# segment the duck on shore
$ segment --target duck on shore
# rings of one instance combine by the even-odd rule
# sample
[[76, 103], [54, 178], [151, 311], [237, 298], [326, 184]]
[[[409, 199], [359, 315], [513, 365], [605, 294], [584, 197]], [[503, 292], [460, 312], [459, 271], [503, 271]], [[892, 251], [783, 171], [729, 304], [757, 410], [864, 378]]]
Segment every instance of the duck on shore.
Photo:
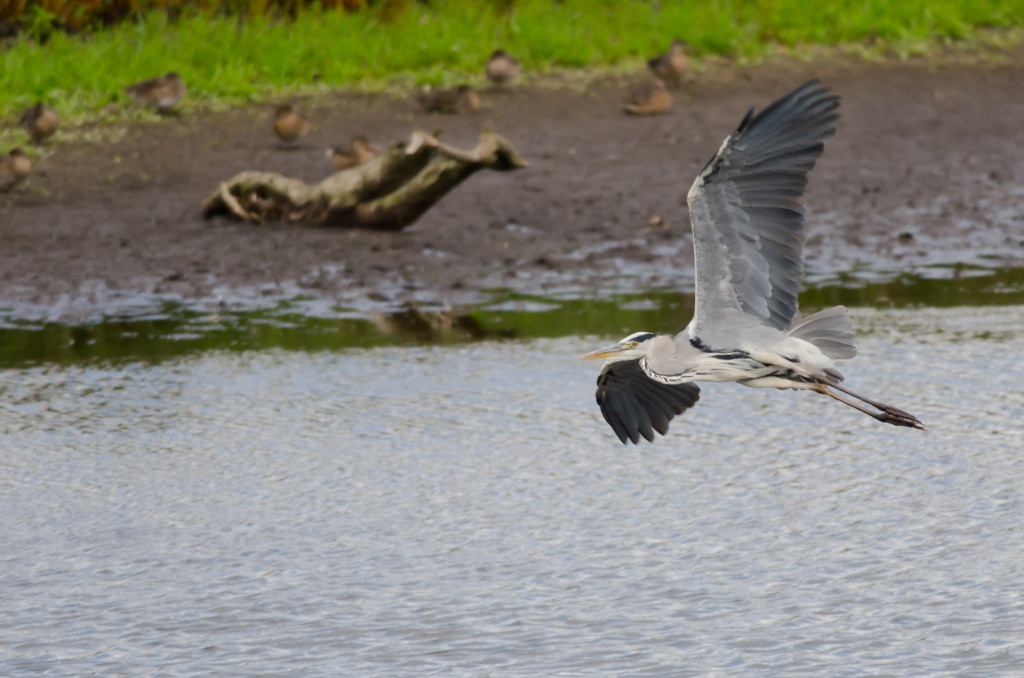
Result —
[[659, 79], [655, 79], [635, 90], [624, 103], [623, 109], [626, 113], [637, 116], [646, 116], [666, 113], [671, 108], [672, 98], [664, 82]]
[[668, 53], [654, 57], [648, 60], [647, 65], [650, 71], [658, 78], [677, 85], [689, 69], [689, 58], [686, 52], [688, 48], [688, 44], [680, 40], [676, 40], [671, 43]]
[[360, 135], [353, 138], [349, 145], [329, 148], [325, 154], [330, 160], [335, 171], [339, 171], [360, 165], [374, 157], [376, 149], [365, 136]]
[[32, 173], [32, 162], [22, 148], [18, 147], [13, 149], [0, 160], [0, 191], [5, 192], [9, 191], [22, 182]]
[[424, 109], [428, 112], [451, 114], [462, 114], [474, 112], [480, 108], [480, 99], [472, 87], [466, 83], [453, 88], [420, 93], [417, 95], [417, 99]]
[[310, 128], [310, 124], [303, 114], [290, 104], [281, 104], [275, 110], [275, 117], [273, 127], [274, 134], [284, 143], [294, 143], [307, 134]]
[[40, 100], [33, 106], [26, 110], [19, 122], [24, 128], [34, 143], [38, 144], [55, 134], [59, 127], [59, 116]]
[[518, 59], [503, 50], [499, 49], [493, 52], [486, 63], [485, 69], [485, 73], [488, 79], [493, 83], [497, 85], [506, 85], [511, 83], [519, 77], [521, 69]]
[[126, 88], [126, 92], [140, 105], [153, 108], [160, 113], [168, 113], [178, 106], [187, 95], [186, 85], [178, 73], [173, 71], [164, 75], [134, 83]]

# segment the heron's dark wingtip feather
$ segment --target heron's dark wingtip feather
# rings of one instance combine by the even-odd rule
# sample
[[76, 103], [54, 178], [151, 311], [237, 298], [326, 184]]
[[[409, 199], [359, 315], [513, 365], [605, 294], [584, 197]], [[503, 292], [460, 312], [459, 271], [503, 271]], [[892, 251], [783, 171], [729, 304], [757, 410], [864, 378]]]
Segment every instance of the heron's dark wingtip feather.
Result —
[[[782, 126], [791, 125], [791, 121], [798, 118], [804, 121], [803, 129], [798, 126], [793, 130], [811, 138], [819, 138], [833, 135], [839, 118], [837, 110], [841, 99], [828, 88], [820, 85], [819, 80], [812, 80], [773, 102], [757, 113], [742, 132], [766, 137], [775, 134]], [[813, 124], [814, 129], [806, 129]]]
[[628, 395], [623, 390], [608, 390], [604, 394], [598, 393], [598, 402], [605, 418], [623, 443], [628, 439], [635, 443], [639, 442], [639, 423]]
[[736, 130], [737, 134], [741, 133], [750, 125], [752, 120], [753, 120], [755, 111], [754, 107], [750, 107], [744, 117], [741, 121]]
[[777, 110], [794, 106], [795, 102], [815, 102], [829, 100], [834, 100], [837, 106], [840, 97], [831, 93], [831, 89], [821, 85], [820, 79], [812, 79], [797, 87], [789, 93], [777, 99], [758, 112], [751, 123], [751, 127], [761, 120], [771, 115]]
[[663, 435], [667, 433], [670, 419], [692, 407], [699, 399], [699, 387], [692, 383], [669, 385], [650, 380], [640, 367], [638, 360], [607, 363], [597, 379], [596, 399], [603, 416], [623, 444], [628, 440], [637, 445], [641, 437], [653, 442], [656, 432]]
[[600, 409], [605, 420], [611, 427], [617, 436], [624, 445], [627, 442], [628, 438], [625, 428], [618, 417], [613, 413], [609, 407], [605, 407], [601, 400], [599, 400]]

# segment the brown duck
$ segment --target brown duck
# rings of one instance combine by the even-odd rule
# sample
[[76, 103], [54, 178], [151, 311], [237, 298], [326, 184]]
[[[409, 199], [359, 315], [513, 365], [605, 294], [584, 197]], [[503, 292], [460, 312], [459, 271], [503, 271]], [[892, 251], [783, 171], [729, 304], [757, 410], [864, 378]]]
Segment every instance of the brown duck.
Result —
[[689, 66], [689, 59], [686, 53], [688, 44], [680, 40], [676, 40], [672, 42], [668, 53], [651, 58], [647, 63], [649, 69], [657, 78], [669, 82], [678, 83], [688, 70]]
[[126, 87], [126, 92], [140, 105], [153, 108], [157, 111], [162, 113], [170, 111], [179, 105], [187, 94], [187, 89], [179, 74], [174, 71], [167, 74], [139, 82]]
[[55, 112], [41, 102], [37, 102], [35, 105], [26, 110], [19, 122], [30, 136], [34, 143], [39, 143], [55, 134], [59, 126], [59, 118]]
[[275, 111], [275, 118], [273, 128], [275, 135], [282, 141], [288, 143], [294, 143], [307, 134], [310, 128], [308, 120], [290, 104], [285, 104], [277, 107]]
[[32, 170], [32, 164], [30, 159], [20, 147], [12, 150], [5, 156], [0, 156], [0, 191], [5, 192], [9, 191], [22, 182], [29, 176]]
[[330, 159], [335, 171], [339, 171], [360, 165], [374, 157], [376, 150], [365, 136], [360, 135], [353, 138], [351, 143], [347, 146], [331, 148], [327, 150], [326, 155]]
[[426, 111], [431, 112], [453, 114], [461, 114], [473, 112], [480, 108], [480, 100], [476, 93], [470, 85], [464, 84], [451, 89], [441, 90], [417, 94], [417, 99]]
[[623, 109], [628, 114], [640, 116], [654, 115], [666, 113], [671, 108], [672, 98], [664, 82], [660, 79], [656, 79], [634, 92], [625, 102]]
[[488, 79], [493, 83], [497, 85], [505, 85], [511, 83], [519, 77], [521, 70], [518, 59], [505, 51], [498, 49], [493, 52], [486, 63], [485, 69], [485, 73]]

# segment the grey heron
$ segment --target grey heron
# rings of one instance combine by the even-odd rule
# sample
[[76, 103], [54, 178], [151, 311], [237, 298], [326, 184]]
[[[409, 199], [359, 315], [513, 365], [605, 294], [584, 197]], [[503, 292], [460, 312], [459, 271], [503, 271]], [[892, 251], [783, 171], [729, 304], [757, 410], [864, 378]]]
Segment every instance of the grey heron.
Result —
[[699, 173], [687, 195], [695, 250], [695, 310], [688, 327], [674, 335], [637, 331], [617, 343], [586, 354], [581, 359], [605, 358], [595, 394], [603, 415], [621, 441], [653, 440], [655, 431], [666, 435], [670, 419], [695, 405], [701, 392], [694, 381], [734, 382], [753, 387], [811, 390], [829, 396], [886, 424], [924, 429], [918, 418], [898, 408], [858, 395], [841, 385], [842, 378], [835, 361], [855, 357], [854, 333], [846, 308], [838, 305], [805, 317], [799, 316], [797, 299], [803, 276], [804, 193], [808, 175], [824, 148], [823, 140], [835, 133], [840, 98], [815, 81], [808, 82], [755, 114], [752, 108]]

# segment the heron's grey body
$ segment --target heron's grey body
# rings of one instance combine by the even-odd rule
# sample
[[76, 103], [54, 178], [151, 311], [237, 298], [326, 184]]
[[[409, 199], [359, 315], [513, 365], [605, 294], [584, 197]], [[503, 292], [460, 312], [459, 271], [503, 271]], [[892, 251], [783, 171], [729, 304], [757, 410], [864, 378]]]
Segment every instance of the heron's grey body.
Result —
[[[901, 410], [857, 395], [838, 385], [843, 379], [834, 362], [856, 356], [852, 326], [844, 307], [833, 307], [801, 319], [797, 299], [803, 276], [803, 198], [808, 174], [823, 151], [823, 139], [835, 133], [840, 99], [813, 80], [754, 115], [752, 109], [699, 174], [688, 194], [695, 251], [696, 288], [694, 317], [686, 328], [674, 336], [639, 332], [584, 358], [606, 358], [596, 396], [605, 418], [622, 441], [654, 440], [654, 432], [667, 433], [669, 419], [693, 406], [700, 397], [695, 381], [733, 381], [751, 387], [810, 389], [826, 394], [879, 420], [896, 425], [924, 428], [916, 417]], [[876, 412], [835, 393], [834, 388], [876, 408]]]

